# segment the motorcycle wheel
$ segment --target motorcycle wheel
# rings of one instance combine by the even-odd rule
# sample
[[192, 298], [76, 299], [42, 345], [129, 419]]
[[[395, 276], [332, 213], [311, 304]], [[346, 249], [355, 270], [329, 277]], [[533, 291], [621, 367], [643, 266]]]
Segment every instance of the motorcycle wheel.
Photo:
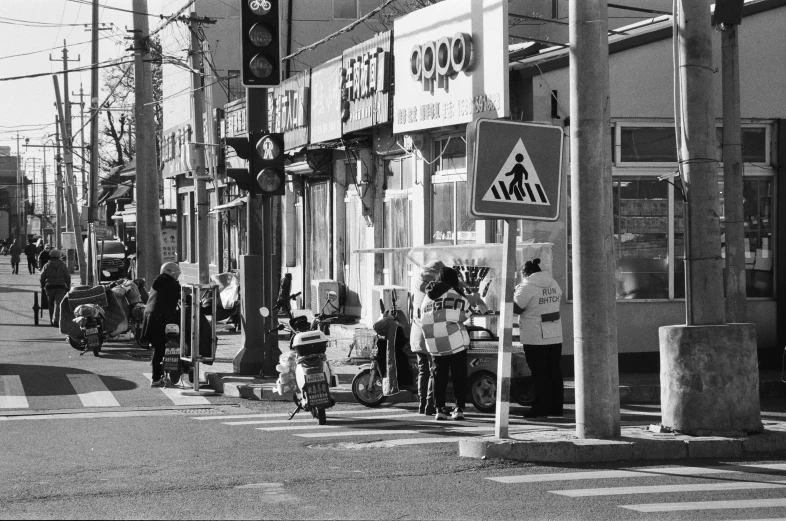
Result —
[[326, 416], [325, 409], [321, 407], [317, 409], [317, 416], [318, 424], [321, 425], [325, 425], [326, 423]]
[[138, 325], [134, 327], [134, 338], [135, 342], [140, 348], [147, 349], [151, 349], [151, 345], [147, 342], [142, 340], [142, 327]]
[[367, 407], [377, 407], [387, 399], [382, 393], [382, 378], [377, 374], [375, 378], [374, 387], [372, 391], [370, 388], [370, 369], [365, 369], [354, 377], [351, 387], [352, 393], [356, 400], [361, 404]]
[[470, 398], [472, 403], [476, 410], [483, 413], [494, 413], [496, 409], [496, 395], [497, 389], [496, 376], [490, 372], [486, 371], [481, 371], [473, 375], [470, 385]]
[[70, 336], [67, 336], [67, 340], [70, 346], [76, 350], [80, 351], [84, 351], [81, 341]]
[[175, 385], [180, 381], [182, 374], [180, 371], [168, 371], [167, 374], [169, 378], [173, 385]]

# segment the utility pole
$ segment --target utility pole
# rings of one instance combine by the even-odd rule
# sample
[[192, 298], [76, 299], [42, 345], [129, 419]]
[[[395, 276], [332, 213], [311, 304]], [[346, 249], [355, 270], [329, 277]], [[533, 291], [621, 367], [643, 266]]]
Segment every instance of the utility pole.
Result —
[[24, 203], [24, 185], [21, 167], [21, 159], [19, 145], [20, 136], [17, 131], [16, 143], [17, 141], [17, 195], [16, 199], [17, 211], [17, 219], [18, 223], [17, 232], [17, 239], [20, 244], [20, 247], [23, 247], [26, 240], [26, 223]]
[[[63, 109], [64, 105], [61, 98], [58, 79], [56, 75], [52, 75], [55, 88], [58, 110], [60, 118], [60, 126], [64, 136], [64, 158], [66, 169], [66, 184], [65, 189], [67, 205], [70, 212], [67, 212], [69, 224], [69, 229], [73, 231], [75, 238], [76, 248], [80, 269], [80, 278], [83, 285], [87, 282], [84, 247], [82, 240], [82, 230], [75, 198], [73, 182], [73, 162], [71, 145], [72, 143], [70, 123], [70, 119], [63, 114]], [[68, 92], [67, 87], [64, 91], [67, 96]], [[66, 111], [69, 105], [65, 103]], [[67, 73], [63, 75], [67, 78]]]
[[209, 203], [207, 199], [206, 186], [207, 175], [205, 169], [204, 112], [204, 102], [205, 96], [202, 72], [202, 61], [201, 46], [197, 33], [199, 22], [192, 14], [190, 25], [191, 38], [190, 55], [190, 64], [193, 71], [192, 76], [194, 127], [194, 136], [195, 142], [193, 146], [194, 172], [194, 180], [196, 228], [196, 244], [199, 280], [199, 284], [208, 284], [210, 281], [209, 276], [208, 241], [208, 209]]
[[578, 438], [610, 438], [620, 436], [619, 385], [615, 288], [615, 261], [612, 246], [612, 186], [611, 169], [608, 34], [608, 1], [569, 0], [570, 62], [571, 181], [574, 307], [574, 354], [576, 389], [576, 430]]
[[59, 117], [56, 115], [56, 124], [55, 128], [56, 142], [56, 154], [55, 159], [56, 167], [55, 190], [55, 221], [56, 232], [55, 230], [56, 248], [62, 252], [62, 226], [61, 221], [63, 212], [62, 210], [63, 194], [62, 189], [63, 183], [61, 162], [62, 158], [60, 146], [59, 121]]
[[159, 273], [162, 262], [161, 225], [159, 197], [159, 177], [157, 165], [156, 140], [156, 130], [154, 116], [152, 75], [150, 62], [144, 59], [149, 56], [149, 29], [147, 13], [147, 0], [133, 0], [135, 75], [136, 166], [137, 240], [137, 272], [149, 285]]
[[712, 41], [713, 37], [710, 14], [711, 0], [678, 0], [675, 15], [676, 62], [675, 123], [677, 132], [679, 165], [685, 189], [686, 325], [663, 326], [659, 329], [662, 424], [676, 431], [698, 435], [715, 435], [727, 433], [753, 433], [762, 431], [759, 396], [759, 381], [755, 323], [726, 323], [723, 286], [717, 282], [723, 279], [720, 233], [718, 173], [715, 152], [715, 118]]
[[[98, 104], [99, 94], [98, 73], [99, 51], [98, 39], [99, 23], [98, 8], [99, 10], [98, 0], [93, 0], [92, 4], [91, 49], [91, 60], [92, 64], [91, 75], [91, 128], [90, 137], [91, 141], [90, 158], [90, 183], [87, 203], [88, 239], [90, 271], [96, 276], [94, 280], [96, 284], [101, 280], [97, 270], [94, 248], [94, 224], [97, 217], [97, 209], [99, 146], [99, 123]], [[91, 286], [93, 281], [91, 277]]]
[[[81, 191], [82, 199], [87, 200], [88, 188], [86, 175], [84, 150], [86, 150], [84, 133], [85, 123], [84, 118], [85, 110], [83, 85], [80, 83], [80, 89], [78, 95], [80, 99], [80, 124], [81, 122], [80, 131], [80, 140], [83, 152], [82, 161], [80, 161], [81, 179]], [[71, 95], [77, 96], [76, 92]]]
[[738, 29], [736, 24], [726, 26], [721, 23], [722, 75], [723, 151], [725, 228], [725, 258], [726, 266], [724, 273], [726, 296], [726, 321], [732, 323], [747, 323], [744, 229], [742, 141], [740, 103], [739, 54]]

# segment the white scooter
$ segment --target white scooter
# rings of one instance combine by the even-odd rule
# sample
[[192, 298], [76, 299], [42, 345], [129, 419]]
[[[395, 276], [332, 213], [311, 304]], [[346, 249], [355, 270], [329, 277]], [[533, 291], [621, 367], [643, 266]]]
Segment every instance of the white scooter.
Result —
[[[282, 374], [279, 380], [279, 384], [285, 374], [290, 374], [291, 368], [294, 373], [294, 384], [288, 389], [281, 387], [281, 391], [291, 390], [293, 394], [293, 399], [297, 407], [289, 416], [289, 421], [301, 410], [311, 412], [312, 416], [318, 420], [319, 425], [325, 425], [326, 421], [325, 409], [335, 406], [335, 399], [331, 396], [330, 387], [337, 387], [337, 377], [333, 374], [326, 355], [328, 339], [322, 331], [318, 330], [302, 331], [301, 327], [308, 324], [303, 317], [291, 319], [287, 325], [282, 324], [266, 333], [274, 334], [279, 330], [288, 330], [290, 334], [290, 349], [293, 353], [287, 358], [294, 361], [293, 365], [281, 364], [277, 367]], [[264, 317], [267, 310], [263, 307], [264, 311], [260, 310]]]

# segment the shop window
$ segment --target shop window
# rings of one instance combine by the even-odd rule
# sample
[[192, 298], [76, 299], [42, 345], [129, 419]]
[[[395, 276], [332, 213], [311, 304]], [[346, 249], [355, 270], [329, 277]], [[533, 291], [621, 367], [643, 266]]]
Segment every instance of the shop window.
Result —
[[[208, 263], [215, 266], [219, 266], [218, 253], [218, 227], [219, 215], [216, 211], [215, 213], [208, 213], [208, 235], [207, 239], [208, 257]], [[218, 205], [218, 200], [216, 190], [210, 190], [208, 193], [209, 207], [211, 208]]]
[[357, 0], [333, 0], [333, 19], [358, 19], [358, 9]]
[[438, 154], [437, 165], [437, 171], [440, 173], [454, 173], [458, 172], [466, 174], [466, 145], [463, 139], [459, 136], [454, 136], [443, 140], [437, 141], [436, 152]]
[[[384, 248], [400, 248], [412, 246], [412, 222], [411, 218], [412, 210], [411, 202], [406, 195], [386, 198], [384, 205]], [[389, 253], [385, 255], [385, 265], [390, 284], [406, 287], [410, 287], [408, 276], [409, 266], [404, 255]]]
[[677, 162], [675, 131], [674, 127], [636, 126], [626, 126], [620, 126], [620, 161], [624, 163], [628, 162], [639, 163], [654, 163]]
[[307, 184], [306, 233], [306, 273], [307, 279], [305, 283], [310, 292], [310, 284], [311, 280], [331, 279], [332, 251], [332, 224], [331, 187], [330, 183], [325, 181]]
[[436, 171], [432, 179], [432, 244], [464, 244], [476, 242], [476, 231], [475, 220], [470, 218], [467, 206], [468, 188], [466, 180], [466, 146], [462, 138], [457, 136], [435, 142]]
[[9, 196], [7, 191], [5, 190], [0, 190], [0, 207], [7, 208], [5, 207], [10, 207], [9, 200]]
[[[742, 158], [744, 163], [769, 164], [769, 158], [767, 152], [769, 148], [769, 143], [768, 128], [765, 126], [746, 126], [741, 129], [742, 133]], [[716, 129], [716, 147], [718, 160], [722, 162], [723, 130], [719, 125]]]
[[391, 159], [385, 161], [385, 171], [386, 175], [385, 190], [407, 190], [412, 187], [413, 171], [413, 162], [410, 155], [405, 157]]
[[[743, 211], [746, 278], [746, 293], [748, 297], [772, 297], [774, 293], [773, 268], [773, 237], [772, 204], [773, 180], [766, 178], [761, 179], [747, 179], [743, 181]], [[725, 232], [725, 208], [723, 196], [723, 182], [720, 186], [721, 196], [721, 233]], [[721, 235], [722, 243], [725, 239], [725, 235]], [[725, 249], [723, 253], [725, 263]]]
[[669, 258], [668, 217], [669, 213], [668, 184], [656, 179], [625, 179], [613, 181], [614, 244], [616, 263], [617, 299], [669, 299]]

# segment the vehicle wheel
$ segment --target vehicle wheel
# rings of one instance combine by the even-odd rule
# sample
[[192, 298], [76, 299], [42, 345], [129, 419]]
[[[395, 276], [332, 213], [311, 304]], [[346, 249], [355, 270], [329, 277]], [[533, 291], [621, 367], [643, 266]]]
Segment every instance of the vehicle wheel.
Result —
[[142, 340], [142, 330], [141, 326], [135, 326], [134, 333], [134, 339], [137, 345], [144, 349], [151, 349], [150, 343]]
[[387, 399], [382, 393], [382, 378], [377, 374], [374, 381], [373, 389], [371, 389], [370, 380], [370, 369], [365, 369], [356, 375], [353, 380], [351, 386], [352, 394], [359, 403], [367, 407], [377, 407]]
[[70, 336], [66, 336], [67, 340], [70, 346], [76, 350], [82, 351], [85, 349], [83, 349], [81, 341]]
[[317, 409], [317, 414], [318, 424], [321, 425], [325, 425], [326, 423], [326, 416], [325, 409], [321, 407]]
[[493, 373], [486, 371], [481, 371], [473, 375], [470, 385], [470, 398], [474, 407], [480, 412], [485, 413], [494, 413], [496, 408], [496, 398], [497, 386], [496, 377]]
[[167, 373], [173, 385], [176, 385], [180, 381], [182, 374], [180, 371], [169, 371]]
[[532, 406], [534, 402], [534, 387], [531, 376], [525, 379], [515, 383], [511, 387], [511, 399], [521, 406]]
[[99, 357], [100, 347], [97, 346], [93, 348], [93, 353], [95, 357]]

